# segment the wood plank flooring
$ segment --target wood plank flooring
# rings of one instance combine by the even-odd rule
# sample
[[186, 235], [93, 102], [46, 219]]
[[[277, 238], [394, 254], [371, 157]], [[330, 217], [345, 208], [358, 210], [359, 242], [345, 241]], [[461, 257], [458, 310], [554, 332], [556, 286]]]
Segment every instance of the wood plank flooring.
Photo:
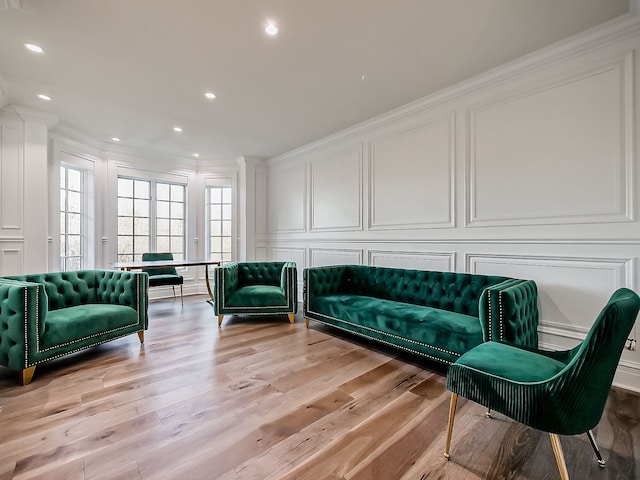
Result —
[[[449, 399], [444, 383], [445, 367], [370, 344], [312, 322], [308, 330], [300, 314], [292, 326], [285, 316], [264, 318], [226, 317], [221, 329], [204, 297], [188, 297], [183, 305], [170, 299], [150, 304], [150, 328], [141, 347], [136, 334], [39, 367], [30, 386], [18, 386], [16, 373], [0, 366], [0, 479], [121, 479], [320, 480], [394, 480], [559, 479], [548, 436], [496, 414], [492, 420], [484, 418], [484, 408], [460, 398], [449, 463], [443, 457]], [[599, 469], [586, 436], [561, 438], [572, 480], [640, 479], [640, 396], [614, 389], [596, 435], [608, 466]]]

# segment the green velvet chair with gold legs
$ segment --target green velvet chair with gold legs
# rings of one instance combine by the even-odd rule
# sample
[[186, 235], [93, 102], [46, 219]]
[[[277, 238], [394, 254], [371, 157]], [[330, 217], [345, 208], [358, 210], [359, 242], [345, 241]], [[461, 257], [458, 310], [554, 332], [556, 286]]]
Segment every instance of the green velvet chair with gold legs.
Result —
[[[161, 267], [157, 268], [143, 268], [142, 270], [149, 275], [149, 287], [168, 286], [172, 286], [174, 297], [175, 299], [175, 286], [179, 285], [180, 287], [181, 302], [183, 303], [183, 286], [184, 280], [182, 275], [178, 274], [175, 267]], [[142, 261], [161, 261], [174, 260], [173, 253], [162, 253], [148, 252], [142, 254]]]
[[457, 399], [458, 395], [496, 411], [530, 427], [549, 433], [561, 479], [568, 480], [568, 473], [558, 435], [574, 435], [587, 433], [600, 465], [605, 466], [591, 431], [600, 421], [619, 360], [640, 308], [640, 299], [634, 291], [623, 288], [615, 292], [599, 315], [583, 342], [571, 350], [554, 352], [518, 347], [498, 342], [486, 342], [472, 349], [459, 358], [448, 370], [446, 382], [448, 390], [452, 392], [449, 423], [445, 451], [445, 456], [448, 460]]
[[284, 314], [288, 315], [289, 321], [293, 325], [298, 306], [297, 297], [297, 268], [295, 262], [233, 262], [215, 268], [213, 297], [214, 305], [214, 312], [218, 317], [218, 324], [221, 325], [225, 314], [240, 315], [275, 315]]

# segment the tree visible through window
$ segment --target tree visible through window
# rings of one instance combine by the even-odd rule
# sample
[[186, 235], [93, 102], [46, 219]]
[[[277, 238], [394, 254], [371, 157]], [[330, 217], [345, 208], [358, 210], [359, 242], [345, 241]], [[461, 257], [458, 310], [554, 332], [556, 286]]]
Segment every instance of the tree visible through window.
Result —
[[83, 268], [84, 260], [84, 203], [85, 199], [84, 180], [84, 174], [82, 170], [61, 164], [60, 171], [60, 267], [62, 271], [78, 270]]
[[118, 261], [138, 261], [142, 259], [142, 254], [146, 252], [171, 252], [175, 259], [183, 259], [185, 255], [185, 227], [184, 223], [186, 203], [184, 185], [120, 177], [118, 181]]
[[207, 186], [207, 193], [208, 249], [209, 259], [219, 261], [232, 261], [232, 190], [231, 186]]

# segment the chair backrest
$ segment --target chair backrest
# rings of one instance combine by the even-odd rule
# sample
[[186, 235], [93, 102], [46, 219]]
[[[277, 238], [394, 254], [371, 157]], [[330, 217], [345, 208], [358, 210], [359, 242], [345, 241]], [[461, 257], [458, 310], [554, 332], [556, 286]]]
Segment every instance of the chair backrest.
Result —
[[549, 384], [549, 398], [553, 405], [567, 414], [558, 413], [561, 419], [555, 421], [563, 423], [555, 429], [559, 433], [568, 435], [584, 433], [597, 425], [602, 415], [620, 357], [640, 309], [640, 298], [635, 292], [622, 287], [614, 293], [599, 315], [583, 342], [570, 351], [569, 360], [566, 367], [557, 374]]
[[[166, 253], [146, 252], [148, 253], [143, 253], [142, 258], [143, 261], [153, 261], [174, 260], [173, 253]], [[148, 273], [150, 277], [156, 275], [179, 275], [174, 267], [163, 267], [159, 268], [143, 268], [142, 270]]]

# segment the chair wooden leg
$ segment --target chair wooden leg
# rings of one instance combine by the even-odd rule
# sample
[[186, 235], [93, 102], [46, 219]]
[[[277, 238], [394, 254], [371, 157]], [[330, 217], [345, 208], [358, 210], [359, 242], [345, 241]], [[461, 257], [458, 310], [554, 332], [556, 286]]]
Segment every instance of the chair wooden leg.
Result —
[[601, 453], [595, 440], [595, 438], [592, 431], [588, 429], [587, 433], [589, 440], [597, 458], [598, 465], [602, 468], [604, 468], [606, 464], [605, 460], [603, 460]]
[[183, 297], [183, 286], [181, 283], [180, 288], [181, 302], [182, 306], [184, 304]]
[[144, 330], [139, 330], [137, 333], [141, 344], [144, 343]]
[[23, 386], [30, 384], [32, 380], [36, 367], [37, 366], [33, 366], [27, 368], [20, 371], [20, 380]]
[[305, 318], [306, 326], [306, 328], [309, 328], [310, 320], [311, 319]]
[[550, 437], [552, 446], [561, 478], [561, 480], [569, 480], [569, 477], [562, 449], [558, 435], [553, 433], [549, 433]]
[[218, 315], [218, 324], [220, 327], [222, 323], [224, 318], [224, 315]]
[[457, 394], [452, 392], [449, 415], [449, 420], [445, 450], [444, 455], [447, 460], [451, 459], [449, 454], [452, 434], [454, 420], [457, 400]]
[[175, 286], [173, 284], [172, 287], [174, 299], [176, 298]]
[[295, 320], [295, 318], [294, 314], [288, 314], [288, 316], [290, 324], [294, 324]]

